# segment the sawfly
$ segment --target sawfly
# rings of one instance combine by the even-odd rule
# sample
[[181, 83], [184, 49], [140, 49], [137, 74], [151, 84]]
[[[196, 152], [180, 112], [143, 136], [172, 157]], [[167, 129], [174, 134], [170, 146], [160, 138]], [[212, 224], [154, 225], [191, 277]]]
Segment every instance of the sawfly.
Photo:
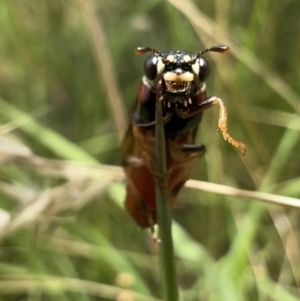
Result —
[[121, 150], [123, 166], [127, 180], [125, 203], [125, 208], [140, 227], [145, 228], [149, 227], [152, 229], [156, 222], [155, 187], [155, 177], [159, 177], [155, 164], [155, 144], [156, 104], [158, 84], [161, 90], [162, 99], [163, 120], [165, 136], [166, 158], [166, 165], [167, 173], [165, 177], [168, 198], [171, 206], [175, 203], [179, 192], [191, 175], [193, 170], [205, 152], [205, 146], [201, 144], [196, 144], [195, 140], [198, 128], [201, 121], [203, 112], [207, 109], [217, 105], [219, 109], [218, 129], [222, 134], [224, 139], [237, 148], [245, 155], [246, 149], [244, 144], [233, 139], [228, 133], [226, 108], [222, 100], [215, 96], [207, 97], [205, 82], [210, 73], [210, 63], [203, 55], [209, 52], [226, 53], [229, 48], [223, 45], [218, 45], [197, 53], [177, 50], [162, 52], [150, 47], [137, 47], [135, 53], [139, 55], [149, 52], [153, 53], [144, 62], [144, 75], [138, 91], [135, 107], [130, 124], [122, 141]]

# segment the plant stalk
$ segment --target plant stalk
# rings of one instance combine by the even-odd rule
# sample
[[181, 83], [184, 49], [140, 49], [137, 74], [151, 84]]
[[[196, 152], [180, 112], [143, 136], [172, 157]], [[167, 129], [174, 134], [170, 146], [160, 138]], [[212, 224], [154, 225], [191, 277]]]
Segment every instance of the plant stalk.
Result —
[[156, 144], [155, 155], [157, 174], [155, 182], [156, 203], [157, 213], [157, 221], [159, 229], [159, 237], [161, 241], [159, 245], [160, 257], [160, 267], [162, 284], [163, 294], [163, 300], [168, 301], [178, 301], [178, 288], [176, 280], [173, 243], [172, 239], [171, 222], [170, 208], [166, 191], [167, 177], [165, 140], [162, 107], [162, 101], [163, 97], [162, 92], [162, 82], [160, 81], [157, 86], [156, 93], [156, 116], [155, 139]]

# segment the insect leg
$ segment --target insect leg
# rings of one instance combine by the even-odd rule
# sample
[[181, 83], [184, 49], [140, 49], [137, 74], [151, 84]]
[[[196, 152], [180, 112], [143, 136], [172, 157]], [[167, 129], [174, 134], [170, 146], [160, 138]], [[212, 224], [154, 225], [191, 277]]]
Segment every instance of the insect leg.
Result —
[[161, 239], [160, 239], [155, 231], [155, 230], [154, 226], [151, 226], [150, 229], [150, 234], [152, 238], [152, 241], [156, 244], [157, 244], [161, 243]]
[[[156, 124], [156, 120], [153, 121], [148, 123], [136, 123], [135, 126], [139, 128], [148, 129], [149, 129], [153, 128]], [[170, 113], [166, 114], [163, 118], [163, 122], [164, 124], [168, 122], [171, 118], [172, 114]]]
[[184, 111], [176, 113], [180, 116], [180, 117], [185, 118], [191, 117], [198, 114], [211, 107], [215, 105], [219, 105], [219, 111], [218, 130], [220, 130], [223, 136], [224, 140], [231, 144], [237, 148], [241, 151], [243, 155], [245, 154], [247, 150], [245, 145], [241, 142], [237, 141], [230, 136], [227, 130], [227, 117], [226, 108], [222, 100], [219, 98], [215, 96], [211, 96], [200, 102], [192, 105], [188, 110], [183, 112]]
[[147, 123], [136, 123], [135, 126], [139, 128], [148, 129], [150, 129], [154, 127], [156, 123], [155, 119], [154, 121]]
[[202, 144], [184, 144], [182, 147], [182, 151], [185, 153], [200, 153], [201, 157], [206, 151], [206, 149], [204, 145]]

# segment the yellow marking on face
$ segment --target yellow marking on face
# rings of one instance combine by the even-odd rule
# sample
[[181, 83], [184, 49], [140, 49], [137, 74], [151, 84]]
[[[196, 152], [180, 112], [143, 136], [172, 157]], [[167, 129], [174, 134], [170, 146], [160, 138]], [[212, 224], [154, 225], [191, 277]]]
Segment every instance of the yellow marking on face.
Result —
[[191, 61], [191, 57], [189, 55], [185, 55], [183, 56], [183, 60], [185, 63], [189, 63]]
[[161, 74], [164, 70], [165, 69], [165, 65], [160, 57], [157, 59], [157, 74]]
[[199, 75], [200, 69], [199, 59], [197, 59], [195, 63], [192, 65], [192, 69], [195, 74]]
[[174, 62], [175, 58], [174, 55], [168, 55], [166, 59], [169, 63], [170, 63]]
[[166, 72], [163, 76], [165, 81], [193, 81], [194, 77], [194, 74], [190, 72], [185, 72], [181, 74], [177, 74], [173, 72]]

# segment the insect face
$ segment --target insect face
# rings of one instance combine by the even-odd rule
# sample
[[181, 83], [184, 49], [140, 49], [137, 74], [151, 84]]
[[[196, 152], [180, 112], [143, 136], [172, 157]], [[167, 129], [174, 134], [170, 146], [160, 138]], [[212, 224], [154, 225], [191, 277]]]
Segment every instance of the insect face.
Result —
[[149, 84], [154, 87], [158, 81], [162, 78], [165, 84], [166, 92], [173, 94], [182, 94], [187, 95], [192, 91], [194, 86], [198, 87], [208, 78], [210, 71], [210, 66], [208, 60], [201, 55], [209, 51], [222, 52], [226, 51], [225, 46], [217, 46], [205, 50], [197, 54], [190, 53], [185, 51], [179, 51], [161, 52], [155, 49], [147, 47], [139, 47], [135, 50], [137, 54], [142, 54], [151, 50], [155, 54], [147, 58], [144, 64], [145, 77]]
[[165, 54], [162, 60], [165, 66], [162, 76], [166, 86], [166, 91], [172, 93], [176, 94], [185, 93], [190, 91], [192, 87], [192, 83], [194, 82], [195, 75], [192, 68], [194, 64], [192, 63], [193, 59], [192, 54], [182, 51], [178, 51], [174, 52], [170, 52]]

